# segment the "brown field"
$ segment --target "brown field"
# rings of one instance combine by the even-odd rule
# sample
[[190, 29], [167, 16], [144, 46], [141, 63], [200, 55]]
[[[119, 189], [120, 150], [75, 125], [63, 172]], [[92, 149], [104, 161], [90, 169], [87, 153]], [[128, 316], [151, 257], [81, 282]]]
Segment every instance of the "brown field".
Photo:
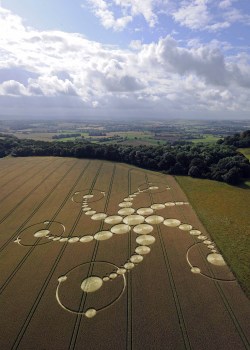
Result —
[[[128, 349], [198, 349], [249, 349], [250, 306], [248, 300], [213, 243], [190, 205], [186, 204], [187, 198], [173, 177], [159, 174], [117, 163], [63, 158], [33, 158], [0, 159], [0, 184], [1, 188], [0, 209], [0, 302], [2, 314], [0, 321], [0, 349], [93, 349], [97, 350]], [[140, 216], [127, 218], [124, 212], [117, 212], [126, 206], [135, 210], [148, 208], [139, 212]], [[112, 223], [103, 221], [105, 216], [95, 217], [91, 211], [118, 216]], [[192, 227], [168, 220], [156, 225], [155, 220], [175, 219]], [[217, 258], [208, 263], [207, 256]], [[154, 213], [150, 214], [152, 204], [160, 204], [153, 207]], [[119, 220], [123, 220], [123, 227], [119, 226]], [[144, 236], [138, 233], [146, 229]], [[93, 239], [96, 232], [102, 232]], [[166, 226], [176, 223], [176, 227]]]

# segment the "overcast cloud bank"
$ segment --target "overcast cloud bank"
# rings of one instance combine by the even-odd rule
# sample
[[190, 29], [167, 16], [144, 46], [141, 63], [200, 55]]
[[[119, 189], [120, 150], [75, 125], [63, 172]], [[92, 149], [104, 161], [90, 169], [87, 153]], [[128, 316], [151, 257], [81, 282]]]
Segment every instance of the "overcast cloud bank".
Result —
[[[40, 31], [26, 26], [20, 17], [0, 7], [0, 116], [52, 116], [73, 117], [104, 116], [108, 117], [132, 115], [136, 117], [205, 117], [218, 116], [226, 118], [247, 118], [250, 110], [250, 57], [246, 53], [227, 55], [225, 44], [215, 40], [205, 44], [191, 40], [187, 43], [180, 43], [170, 35], [149, 44], [144, 44], [138, 41], [131, 44], [129, 50], [88, 40], [82, 34], [57, 31]], [[153, 11], [152, 1], [148, 0], [144, 9], [140, 1], [124, 1], [123, 6], [129, 7], [131, 16], [141, 13], [152, 27], [158, 21]], [[183, 25], [197, 26], [188, 15], [188, 5], [184, 6], [173, 14], [176, 21], [182, 21]], [[106, 6], [104, 1], [90, 1], [98, 16], [102, 18], [103, 11], [110, 11]], [[221, 8], [229, 8], [230, 0], [225, 0], [220, 3]], [[200, 4], [202, 12], [207, 1], [197, 1], [193, 4]], [[119, 25], [116, 18], [110, 16], [111, 25]], [[204, 25], [212, 25], [204, 14]], [[129, 21], [127, 14], [119, 23]], [[123, 0], [116, 0], [117, 6]]]

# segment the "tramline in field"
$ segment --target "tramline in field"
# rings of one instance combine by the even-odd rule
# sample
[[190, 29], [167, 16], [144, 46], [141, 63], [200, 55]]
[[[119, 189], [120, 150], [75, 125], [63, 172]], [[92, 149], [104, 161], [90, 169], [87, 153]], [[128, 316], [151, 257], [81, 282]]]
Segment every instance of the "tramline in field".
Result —
[[[113, 216], [103, 212], [97, 212], [94, 207], [95, 203], [102, 200], [105, 196], [105, 192], [97, 189], [93, 190], [86, 189], [76, 191], [71, 198], [72, 202], [76, 203], [81, 205], [83, 213], [94, 221], [100, 221], [110, 225], [110, 229], [100, 230], [91, 235], [73, 236], [67, 236], [67, 231], [63, 223], [47, 220], [43, 222], [35, 224], [24, 229], [17, 238], [15, 242], [22, 246], [33, 246], [56, 242], [67, 244], [80, 243], [88, 243], [94, 240], [99, 241], [103, 241], [111, 239], [115, 235], [119, 235], [126, 234], [132, 231], [137, 235], [136, 240], [137, 245], [133, 253], [127, 261], [119, 266], [107, 261], [93, 261], [84, 263], [74, 267], [62, 276], [58, 277], [58, 285], [56, 291], [56, 299], [59, 305], [65, 310], [72, 313], [80, 315], [84, 315], [88, 318], [92, 318], [99, 312], [106, 309], [118, 301], [124, 292], [126, 287], [126, 274], [144, 260], [145, 256], [151, 252], [151, 246], [155, 243], [154, 230], [154, 226], [162, 224], [168, 227], [177, 228], [188, 233], [198, 239], [188, 250], [186, 255], [186, 259], [192, 273], [201, 275], [211, 279], [226, 282], [234, 282], [236, 279], [219, 279], [202, 272], [201, 268], [193, 265], [189, 258], [189, 251], [199, 244], [204, 244], [208, 250], [207, 261], [211, 264], [219, 266], [225, 266], [226, 264], [222, 256], [218, 251], [214, 242], [213, 242], [199, 230], [193, 228], [191, 224], [181, 222], [178, 218], [165, 218], [157, 212], [168, 207], [188, 205], [188, 202], [179, 201], [175, 202], [155, 203], [149, 207], [133, 208], [133, 201], [143, 193], [150, 195], [154, 193], [161, 193], [170, 189], [170, 187], [162, 183], [147, 183], [139, 186], [137, 191], [131, 193], [126, 197], [118, 205], [120, 209]], [[80, 281], [79, 287], [84, 294], [85, 300], [89, 294], [99, 291], [101, 288], [105, 288], [106, 282], [112, 282], [118, 278], [121, 285], [120, 292], [107, 304], [98, 309], [92, 308], [80, 311], [71, 308], [63, 303], [60, 296], [60, 290], [63, 284], [68, 281], [68, 276], [77, 269], [81, 269], [86, 270], [88, 276]], [[110, 271], [97, 275], [101, 265], [106, 266]], [[97, 298], [102, 296], [96, 295]]]
[[197, 217], [188, 199], [173, 177], [117, 163], [94, 160], [83, 160], [68, 158], [35, 158], [3, 159], [3, 171], [0, 175], [0, 184], [2, 188], [2, 197], [0, 201], [0, 252], [1, 256], [0, 273], [0, 301], [5, 317], [0, 319], [0, 327], [5, 330], [0, 335], [1, 349], [51, 349], [138, 350], [151, 348], [160, 349], [164, 348], [201, 350], [209, 347], [220, 348], [227, 344], [229, 349], [245, 350], [248, 341], [247, 330], [248, 305], [246, 298], [221, 254], [218, 246]]

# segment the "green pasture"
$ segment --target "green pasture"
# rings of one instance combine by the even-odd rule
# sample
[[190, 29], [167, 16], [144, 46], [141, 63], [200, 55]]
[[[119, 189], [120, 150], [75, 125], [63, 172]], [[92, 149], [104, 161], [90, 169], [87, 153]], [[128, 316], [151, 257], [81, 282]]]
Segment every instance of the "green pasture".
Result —
[[[250, 148], [241, 148], [237, 150], [242, 153], [244, 156], [250, 160]], [[250, 179], [249, 179], [245, 181], [244, 184], [246, 186], [250, 188]]]
[[222, 253], [224, 258], [230, 267], [248, 296], [250, 296], [250, 218], [249, 212], [250, 204], [250, 189], [246, 189], [229, 185], [224, 183], [208, 180], [196, 179], [189, 177], [177, 176], [176, 179], [186, 194], [191, 204], [195, 210], [198, 216]]
[[220, 139], [220, 137], [212, 135], [213, 134], [204, 134], [204, 138], [192, 139], [190, 140], [194, 143], [201, 143], [199, 142], [206, 143], [214, 143]]
[[244, 156], [250, 160], [250, 148], [241, 148], [237, 150], [242, 153]]

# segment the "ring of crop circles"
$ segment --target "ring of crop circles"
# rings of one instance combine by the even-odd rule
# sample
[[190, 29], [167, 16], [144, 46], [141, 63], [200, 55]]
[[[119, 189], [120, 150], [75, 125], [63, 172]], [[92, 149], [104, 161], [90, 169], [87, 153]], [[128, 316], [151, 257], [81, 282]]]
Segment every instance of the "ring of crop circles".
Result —
[[[139, 191], [149, 190], [151, 186], [154, 192], [152, 193], [161, 193], [166, 191], [170, 189], [170, 188], [166, 183], [160, 182], [150, 182], [148, 183], [141, 183], [143, 184], [139, 185], [138, 190]], [[154, 189], [153, 187], [158, 187]], [[164, 187], [163, 189], [161, 188]]]
[[[51, 232], [49, 229], [52, 224], [55, 224], [60, 225], [62, 231], [58, 236], [58, 234], [54, 237], [58, 237], [59, 240], [65, 232], [65, 226], [60, 222], [55, 221], [51, 221], [47, 220], [49, 221], [45, 221], [34, 224], [27, 227], [22, 230], [16, 240], [20, 245], [25, 246], [43, 245], [52, 242], [53, 240], [48, 238], [51, 236]], [[41, 225], [45, 225], [45, 227], [37, 230], [33, 233], [33, 237], [38, 239], [32, 244], [25, 244], [21, 243], [22, 239], [22, 235], [29, 229], [36, 227], [34, 226], [39, 226]], [[42, 241], [43, 238], [46, 238], [46, 241]]]
[[199, 243], [195, 243], [191, 246], [189, 248], [187, 251], [186, 255], [186, 259], [189, 265], [192, 272], [196, 274], [198, 274], [211, 280], [221, 282], [234, 282], [237, 280], [235, 279], [224, 279], [213, 277], [201, 272], [200, 268], [196, 267], [198, 266], [193, 266], [191, 262], [190, 263], [189, 255], [190, 251], [195, 247], [196, 247], [201, 244], [204, 244], [201, 242], [197, 242]]
[[[93, 262], [88, 262], [78, 265], [71, 269], [64, 275], [59, 277], [58, 279], [58, 283], [56, 291], [56, 298], [60, 306], [65, 310], [71, 313], [79, 315], [86, 315], [86, 311], [79, 312], [78, 310], [74, 310], [66, 306], [61, 302], [59, 294], [59, 291], [61, 284], [65, 282], [68, 278], [69, 274], [80, 267], [92, 264], [98, 264], [96, 265], [104, 264], [108, 265], [117, 270], [120, 268], [118, 266], [112, 263], [105, 261], [91, 261]], [[93, 309], [96, 313], [104, 310], [108, 308], [112, 305], [118, 302], [119, 298], [120, 299], [124, 292], [126, 288], [126, 278], [123, 273], [123, 275], [119, 275], [123, 278], [123, 287], [121, 291], [116, 298], [106, 305], [98, 309]]]
[[90, 189], [82, 189], [84, 190], [79, 190], [74, 193], [71, 199], [72, 199], [73, 202], [78, 203], [82, 203], [84, 199], [83, 196], [93, 195], [93, 197], [92, 198], [88, 198], [87, 203], [93, 203], [98, 201], [104, 198], [105, 194], [106, 193], [102, 191], [97, 189], [94, 189], [90, 191]]

